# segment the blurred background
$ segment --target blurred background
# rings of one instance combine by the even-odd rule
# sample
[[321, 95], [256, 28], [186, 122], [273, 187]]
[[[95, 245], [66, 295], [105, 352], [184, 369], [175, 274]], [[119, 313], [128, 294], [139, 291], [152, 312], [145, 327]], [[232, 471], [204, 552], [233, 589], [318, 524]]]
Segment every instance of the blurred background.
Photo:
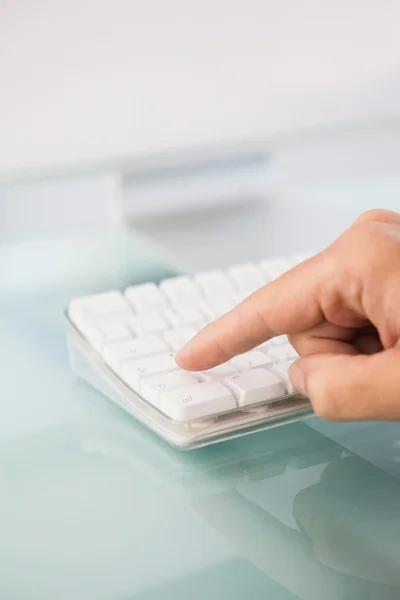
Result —
[[1, 0], [0, 11], [0, 238], [6, 243], [72, 235], [94, 229], [120, 229], [143, 232], [169, 253], [180, 267], [189, 271], [325, 245], [362, 210], [374, 206], [400, 208], [400, 3], [396, 0], [192, 0]]

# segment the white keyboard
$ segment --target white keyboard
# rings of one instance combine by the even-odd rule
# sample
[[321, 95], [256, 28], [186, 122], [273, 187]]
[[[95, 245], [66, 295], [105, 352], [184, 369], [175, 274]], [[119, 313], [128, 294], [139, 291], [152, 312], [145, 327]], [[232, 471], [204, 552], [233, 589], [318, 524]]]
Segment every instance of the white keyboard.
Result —
[[231, 309], [251, 293], [306, 258], [302, 255], [233, 266], [225, 271], [215, 270], [197, 274], [193, 277], [180, 276], [163, 280], [159, 284], [147, 283], [130, 287], [123, 292], [111, 291], [71, 300], [68, 309], [69, 335], [72, 364], [78, 374], [131, 414], [175, 446], [190, 449], [292, 420], [311, 411], [308, 400], [296, 393], [288, 379], [288, 370], [297, 355], [285, 336], [280, 336], [215, 368], [202, 372], [187, 372], [178, 368], [173, 355], [204, 326]]

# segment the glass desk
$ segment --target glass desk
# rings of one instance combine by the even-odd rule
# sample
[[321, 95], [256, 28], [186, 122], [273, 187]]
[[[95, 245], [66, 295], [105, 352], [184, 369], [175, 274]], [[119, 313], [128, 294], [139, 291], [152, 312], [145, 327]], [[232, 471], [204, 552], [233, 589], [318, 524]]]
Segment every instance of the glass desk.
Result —
[[189, 453], [173, 450], [82, 383], [74, 380], [68, 367], [63, 318], [65, 303], [72, 296], [171, 273], [144, 238], [124, 234], [4, 247], [1, 254], [0, 349], [2, 388], [0, 398], [0, 597], [9, 600], [134, 600], [270, 598], [276, 600], [342, 600], [399, 598], [400, 589], [400, 426], [384, 424], [332, 425], [313, 419]]
[[[96, 235], [0, 246], [0, 598], [7, 600], [236, 600], [247, 598], [254, 600], [383, 600], [400, 598], [400, 424], [329, 424], [315, 418], [185, 454], [169, 447], [72, 375], [68, 365], [63, 310], [71, 297], [164, 276], [175, 271], [162, 258], [166, 252], [135, 232]], [[370, 188], [374, 205], [382, 189], [394, 208], [400, 195], [400, 174], [393, 162], [383, 183]], [[363, 171], [364, 186], [343, 182], [336, 194], [356, 212], [360, 212], [367, 185]], [[314, 197], [302, 180], [290, 194], [309, 198], [308, 211]], [[336, 198], [332, 185], [325, 197], [318, 181], [314, 189], [315, 206], [322, 198]]]

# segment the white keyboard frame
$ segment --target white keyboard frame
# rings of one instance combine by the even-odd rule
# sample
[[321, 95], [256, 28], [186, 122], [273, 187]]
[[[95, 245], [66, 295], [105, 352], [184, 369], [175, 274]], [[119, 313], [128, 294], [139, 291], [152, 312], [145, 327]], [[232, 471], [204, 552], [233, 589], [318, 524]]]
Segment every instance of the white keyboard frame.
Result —
[[312, 416], [313, 412], [309, 400], [298, 394], [289, 394], [270, 404], [263, 403], [259, 405], [240, 408], [215, 417], [207, 417], [186, 423], [173, 420], [161, 412], [128, 386], [106, 363], [100, 354], [91, 345], [75, 326], [66, 312], [68, 345], [71, 366], [76, 375], [93, 387], [174, 447], [184, 450], [190, 450], [248, 434]]

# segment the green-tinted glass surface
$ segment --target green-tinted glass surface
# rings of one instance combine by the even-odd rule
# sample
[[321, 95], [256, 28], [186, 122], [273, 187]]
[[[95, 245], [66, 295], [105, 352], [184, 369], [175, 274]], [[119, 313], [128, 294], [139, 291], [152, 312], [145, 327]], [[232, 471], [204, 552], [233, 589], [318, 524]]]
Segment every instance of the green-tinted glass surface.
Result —
[[0, 597], [5, 600], [218, 600], [222, 599], [321, 600], [396, 599], [400, 597], [400, 426], [391, 424], [334, 425], [311, 419], [189, 453], [174, 450], [72, 376], [68, 365], [63, 312], [69, 297], [149, 279], [157, 279], [172, 272], [143, 239], [118, 235], [3, 247], [0, 257], [0, 507]]

